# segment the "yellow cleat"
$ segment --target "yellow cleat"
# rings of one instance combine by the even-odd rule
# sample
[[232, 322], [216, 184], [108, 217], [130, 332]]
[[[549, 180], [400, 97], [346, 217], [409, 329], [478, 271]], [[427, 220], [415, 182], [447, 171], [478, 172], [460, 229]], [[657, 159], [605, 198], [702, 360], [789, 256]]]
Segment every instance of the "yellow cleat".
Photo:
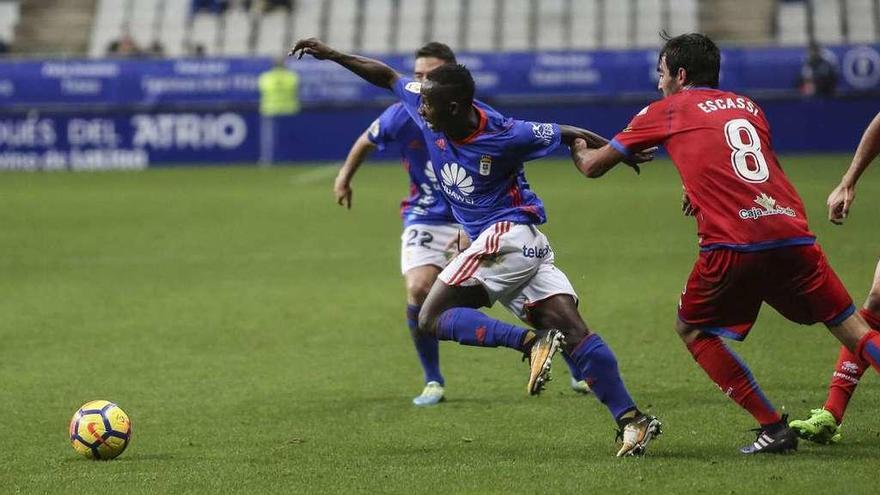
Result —
[[563, 339], [561, 332], [557, 330], [550, 330], [542, 337], [536, 340], [529, 351], [528, 356], [530, 367], [530, 372], [527, 389], [529, 395], [538, 395], [542, 390], [546, 382], [550, 380], [550, 371], [552, 359], [562, 343]]

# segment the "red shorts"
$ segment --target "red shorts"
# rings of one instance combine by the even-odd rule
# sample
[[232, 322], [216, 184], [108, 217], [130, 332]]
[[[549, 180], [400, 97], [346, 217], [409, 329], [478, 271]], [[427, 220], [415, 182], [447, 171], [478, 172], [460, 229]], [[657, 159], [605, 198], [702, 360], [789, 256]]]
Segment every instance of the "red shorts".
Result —
[[679, 319], [685, 323], [699, 328], [704, 332], [739, 340], [744, 340], [758, 315], [762, 302], [766, 302], [789, 320], [802, 324], [826, 323], [832, 325], [839, 324], [855, 311], [851, 297], [831, 267], [820, 247], [813, 245], [785, 247], [755, 252], [741, 252], [725, 249], [701, 252], [686, 285], [679, 304]]

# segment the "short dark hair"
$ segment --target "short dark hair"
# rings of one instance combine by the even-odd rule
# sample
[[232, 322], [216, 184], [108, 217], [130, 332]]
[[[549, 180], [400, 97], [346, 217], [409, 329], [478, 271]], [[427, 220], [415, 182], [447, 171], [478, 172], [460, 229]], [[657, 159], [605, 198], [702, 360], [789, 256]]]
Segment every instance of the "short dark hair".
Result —
[[469, 105], [473, 101], [475, 90], [475, 84], [471, 74], [467, 68], [463, 65], [457, 64], [444, 64], [430, 72], [426, 76], [427, 80], [433, 82], [437, 88], [448, 96], [450, 100], [458, 101]]
[[713, 41], [706, 35], [698, 33], [692, 33], [671, 37], [663, 31], [660, 35], [666, 42], [660, 53], [658, 60], [660, 63], [665, 55], [667, 69], [674, 76], [681, 67], [686, 70], [688, 84], [718, 88], [719, 84], [720, 62], [720, 51]]
[[430, 57], [436, 58], [446, 63], [455, 64], [457, 63], [455, 55], [451, 48], [447, 45], [436, 41], [432, 41], [419, 48], [415, 53], [415, 58]]

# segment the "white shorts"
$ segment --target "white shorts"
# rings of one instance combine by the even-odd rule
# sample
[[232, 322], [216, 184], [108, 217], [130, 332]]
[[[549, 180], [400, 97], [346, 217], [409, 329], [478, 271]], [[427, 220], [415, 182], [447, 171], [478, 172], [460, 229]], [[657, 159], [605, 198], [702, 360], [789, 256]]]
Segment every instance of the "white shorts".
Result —
[[[460, 228], [458, 224], [414, 224], [405, 228], [401, 238], [401, 273], [405, 274], [409, 270], [420, 266], [433, 265], [443, 269], [457, 253], [455, 244]], [[452, 244], [451, 248], [447, 247]]]
[[448, 285], [466, 286], [483, 284], [493, 305], [497, 300], [519, 318], [526, 320], [529, 307], [554, 295], [567, 294], [577, 299], [577, 295], [565, 274], [554, 265], [554, 255], [547, 239], [534, 225], [525, 225], [502, 221], [488, 228], [463, 252], [448, 264], [438, 277]]

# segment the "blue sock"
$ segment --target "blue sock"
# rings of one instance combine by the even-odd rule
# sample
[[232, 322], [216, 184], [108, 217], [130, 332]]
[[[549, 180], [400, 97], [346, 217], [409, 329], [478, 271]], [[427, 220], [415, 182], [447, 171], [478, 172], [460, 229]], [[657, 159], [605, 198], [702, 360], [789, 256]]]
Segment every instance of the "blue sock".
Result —
[[586, 380], [596, 397], [606, 406], [617, 422], [626, 413], [637, 407], [627, 391], [619, 372], [617, 361], [611, 350], [597, 334], [592, 334], [583, 339], [570, 354], [581, 371], [581, 376]]
[[529, 330], [491, 318], [474, 309], [468, 308], [452, 308], [442, 313], [439, 318], [437, 334], [440, 340], [454, 340], [463, 345], [489, 347], [496, 347], [501, 346], [521, 350], [522, 340]]
[[407, 305], [407, 322], [413, 342], [420, 360], [424, 373], [425, 382], [436, 381], [442, 385], [445, 383], [439, 367], [439, 342], [436, 337], [429, 335], [422, 335], [418, 333], [418, 317], [421, 306], [415, 305]]
[[572, 377], [575, 381], [579, 381], [583, 380], [582, 373], [574, 359], [571, 355], [566, 352], [561, 352], [561, 354], [566, 363], [568, 367]]

